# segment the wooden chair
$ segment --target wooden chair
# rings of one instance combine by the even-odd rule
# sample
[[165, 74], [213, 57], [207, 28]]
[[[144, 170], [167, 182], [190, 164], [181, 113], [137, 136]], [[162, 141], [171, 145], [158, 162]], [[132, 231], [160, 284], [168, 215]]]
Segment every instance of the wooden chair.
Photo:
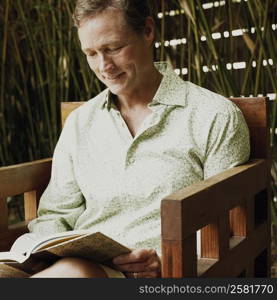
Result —
[[[162, 277], [270, 277], [270, 203], [269, 184], [270, 176], [268, 108], [268, 98], [231, 98], [242, 110], [250, 130], [251, 142], [251, 158], [249, 162], [243, 165], [232, 168], [199, 183], [194, 184], [179, 191], [162, 200], [161, 209]], [[0, 251], [7, 251], [18, 236], [26, 232], [28, 222], [35, 217], [40, 196], [47, 185], [51, 174], [51, 158], [0, 168]], [[25, 221], [12, 226], [8, 226], [8, 213], [6, 197], [24, 193], [24, 199]], [[69, 113], [83, 103], [78, 102], [70, 103], [62, 103], [62, 121], [64, 121]], [[201, 230], [201, 257], [197, 259], [196, 248], [196, 234], [197, 230]]]

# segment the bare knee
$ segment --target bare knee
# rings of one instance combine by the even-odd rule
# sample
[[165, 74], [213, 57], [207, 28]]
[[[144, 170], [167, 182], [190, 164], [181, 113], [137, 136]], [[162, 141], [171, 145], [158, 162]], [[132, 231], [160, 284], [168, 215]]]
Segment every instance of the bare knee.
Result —
[[32, 276], [33, 277], [43, 277], [48, 278], [52, 277], [59, 278], [102, 278], [107, 276], [103, 269], [97, 264], [93, 262], [86, 259], [73, 257], [68, 257], [60, 259], [52, 265], [44, 270]]

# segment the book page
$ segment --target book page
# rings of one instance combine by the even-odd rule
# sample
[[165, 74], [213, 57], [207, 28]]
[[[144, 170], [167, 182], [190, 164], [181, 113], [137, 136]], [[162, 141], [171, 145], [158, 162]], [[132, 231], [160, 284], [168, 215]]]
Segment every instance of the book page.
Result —
[[12, 247], [10, 252], [0, 252], [0, 262], [17, 262], [21, 263], [27, 261], [27, 260], [33, 252], [32, 257], [48, 261], [54, 258], [72, 256], [92, 259], [98, 262], [103, 262], [111, 259], [116, 256], [130, 252], [130, 250], [116, 241], [99, 232], [93, 233], [87, 230], [83, 231], [71, 231], [59, 233], [45, 237], [39, 240], [35, 239], [35, 235], [31, 233], [23, 235], [16, 240]]
[[32, 247], [30, 247], [27, 253], [27, 255], [29, 255], [37, 250], [41, 248], [47, 247], [53, 245], [59, 244], [64, 240], [70, 240], [76, 237], [78, 237], [90, 233], [89, 231], [85, 230], [75, 230], [71, 231], [68, 231], [52, 234], [44, 237], [36, 241], [36, 243], [34, 243]]
[[71, 240], [84, 235], [79, 234], [74, 234], [76, 235], [72, 235], [64, 237], [65, 236], [60, 237], [56, 237], [46, 241], [44, 241], [35, 246], [32, 250], [32, 252], [38, 251], [44, 249], [63, 243], [63, 242]]
[[0, 252], [0, 264], [5, 262], [9, 263], [16, 262], [21, 263], [25, 261], [26, 259], [27, 258], [23, 255], [19, 253], [13, 252]]
[[11, 248], [10, 251], [16, 253], [24, 254], [28, 252], [31, 248], [33, 248], [36, 243], [37, 243], [38, 239], [34, 233], [25, 233], [16, 239]]
[[119, 243], [103, 234], [99, 232], [94, 233], [89, 233], [83, 236], [75, 238], [57, 245], [52, 246], [48, 248], [44, 248], [43, 250], [38, 250], [33, 254], [37, 256], [42, 255], [47, 255], [47, 253], [57, 256], [62, 257], [70, 257], [68, 256], [77, 257], [81, 257], [93, 260], [97, 262], [102, 262], [107, 261], [117, 256], [122, 254], [129, 253], [131, 250]]
[[34, 233], [26, 233], [17, 238], [15, 242], [13, 244], [10, 250], [11, 252], [16, 253], [23, 255], [26, 255], [26, 258], [36, 249], [41, 246], [46, 245], [51, 243], [51, 245], [54, 244], [58, 243], [66, 237], [73, 238], [73, 237], [88, 233], [88, 231], [81, 230], [77, 230], [75, 231], [70, 231], [57, 233], [45, 236], [46, 237], [40, 237], [40, 238]]

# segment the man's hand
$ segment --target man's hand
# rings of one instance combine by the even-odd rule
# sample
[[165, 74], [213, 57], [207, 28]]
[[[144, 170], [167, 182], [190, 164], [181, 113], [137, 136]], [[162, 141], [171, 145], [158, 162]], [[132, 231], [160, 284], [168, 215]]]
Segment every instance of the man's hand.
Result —
[[161, 277], [161, 261], [159, 257], [154, 249], [135, 249], [129, 253], [118, 256], [113, 259], [114, 268], [122, 272], [124, 272], [127, 277], [134, 278], [152, 278]]

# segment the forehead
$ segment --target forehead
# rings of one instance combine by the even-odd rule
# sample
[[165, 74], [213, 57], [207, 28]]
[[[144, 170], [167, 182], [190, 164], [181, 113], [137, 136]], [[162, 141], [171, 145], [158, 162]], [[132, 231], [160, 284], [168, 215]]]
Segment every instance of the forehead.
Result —
[[116, 9], [107, 9], [102, 12], [95, 15], [83, 21], [78, 29], [78, 34], [81, 44], [82, 48], [90, 48], [96, 46], [100, 46], [114, 41], [121, 40], [126, 40], [130, 38], [134, 34], [127, 24], [125, 18], [123, 11]]

